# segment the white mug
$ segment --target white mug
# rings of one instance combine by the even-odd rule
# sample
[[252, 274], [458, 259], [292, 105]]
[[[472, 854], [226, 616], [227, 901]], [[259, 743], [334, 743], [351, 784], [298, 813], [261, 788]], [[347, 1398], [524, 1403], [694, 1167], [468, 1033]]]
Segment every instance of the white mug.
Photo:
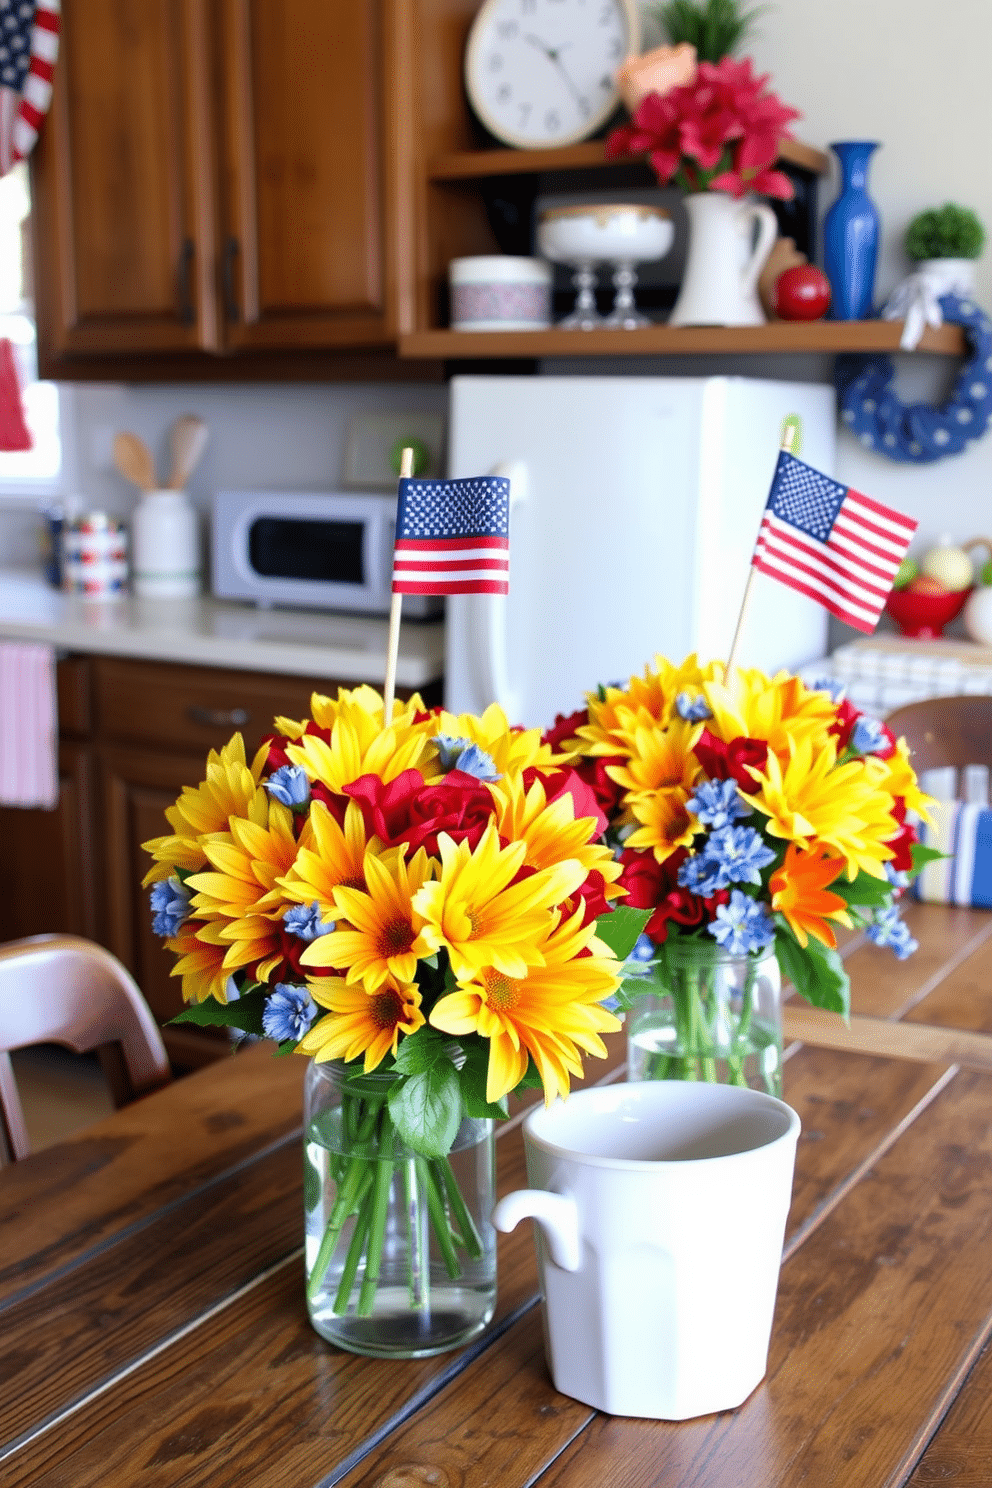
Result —
[[512, 1192], [495, 1207], [494, 1226], [508, 1232], [524, 1217], [535, 1218], [539, 1273], [545, 1304], [545, 1352], [556, 1389], [606, 1413], [677, 1421], [739, 1406], [765, 1374], [800, 1121], [790, 1106], [762, 1092], [720, 1085], [659, 1081], [588, 1088], [528, 1115], [523, 1127], [530, 1189]]

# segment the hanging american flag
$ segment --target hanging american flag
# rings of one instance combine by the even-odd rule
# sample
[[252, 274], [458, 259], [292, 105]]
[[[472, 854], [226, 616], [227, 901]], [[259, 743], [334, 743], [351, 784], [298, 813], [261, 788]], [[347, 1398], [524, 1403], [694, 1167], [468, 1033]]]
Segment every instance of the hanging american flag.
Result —
[[392, 585], [393, 593], [429, 594], [507, 593], [509, 569], [509, 516], [510, 482], [506, 477], [485, 476], [450, 481], [406, 478], [400, 479]]
[[0, 175], [6, 174], [13, 164], [30, 154], [51, 99], [53, 71], [58, 52], [60, 19], [60, 0], [0, 0]]
[[913, 519], [827, 477], [782, 450], [779, 458], [752, 559], [753, 567], [817, 601], [838, 618], [865, 633], [873, 632], [917, 524]]

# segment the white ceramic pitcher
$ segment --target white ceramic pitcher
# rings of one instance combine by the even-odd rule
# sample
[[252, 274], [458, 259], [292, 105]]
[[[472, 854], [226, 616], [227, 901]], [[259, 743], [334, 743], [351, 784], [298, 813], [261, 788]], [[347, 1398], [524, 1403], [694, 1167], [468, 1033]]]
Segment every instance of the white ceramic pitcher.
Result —
[[790, 1106], [760, 1091], [704, 1083], [654, 1081], [585, 1089], [529, 1115], [523, 1126], [530, 1189], [512, 1192], [495, 1207], [494, 1226], [508, 1231], [526, 1216], [537, 1220], [538, 1263], [545, 1304], [545, 1343], [550, 1372], [557, 1390], [610, 1414], [679, 1420], [737, 1407], [755, 1389], [765, 1372], [800, 1121]]
[[773, 210], [765, 204], [749, 200], [737, 200], [721, 190], [687, 195], [683, 201], [689, 217], [689, 239], [686, 266], [679, 293], [668, 323], [674, 326], [707, 325], [761, 325], [766, 319], [757, 293], [758, 279], [777, 238], [778, 224]]

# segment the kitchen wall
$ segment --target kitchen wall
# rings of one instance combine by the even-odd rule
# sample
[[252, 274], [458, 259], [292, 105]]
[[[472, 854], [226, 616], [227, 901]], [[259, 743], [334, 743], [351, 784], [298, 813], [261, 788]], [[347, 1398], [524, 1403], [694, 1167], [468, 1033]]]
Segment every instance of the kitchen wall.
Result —
[[[987, 164], [992, 118], [989, 60], [992, 55], [992, 0], [947, 0], [939, 8], [922, 0], [779, 0], [762, 14], [750, 51], [781, 97], [804, 112], [795, 132], [805, 141], [824, 148], [834, 139], [871, 138], [883, 142], [873, 161], [870, 187], [883, 219], [883, 243], [878, 278], [879, 296], [885, 296], [909, 268], [901, 253], [901, 236], [914, 212], [950, 199], [971, 206], [992, 227], [992, 175]], [[70, 391], [76, 433], [67, 485], [95, 504], [126, 515], [133, 496], [109, 462], [110, 437], [115, 429], [132, 428], [150, 442], [160, 462], [164, 462], [166, 429], [178, 412], [197, 411], [211, 426], [211, 443], [191, 486], [194, 497], [205, 505], [211, 491], [226, 484], [326, 487], [339, 480], [347, 421], [353, 412], [371, 408], [444, 407], [444, 389], [433, 386], [365, 386], [131, 387], [80, 385]], [[919, 518], [921, 547], [947, 531], [961, 539], [992, 530], [992, 434], [962, 454], [924, 467], [896, 464], [865, 450], [842, 431], [838, 455], [838, 475]], [[959, 364], [943, 357], [900, 358], [897, 388], [903, 398], [943, 402]], [[827, 359], [749, 358], [726, 369], [752, 374], [821, 379], [830, 376]], [[0, 523], [0, 561], [23, 557], [35, 539], [28, 518]], [[713, 364], [697, 358], [693, 363], [610, 363], [615, 371], [705, 373]], [[980, 302], [992, 309], [992, 251], [987, 251], [979, 272]], [[823, 211], [836, 195], [836, 174], [821, 187]], [[553, 370], [594, 371], [601, 366], [558, 364]]]

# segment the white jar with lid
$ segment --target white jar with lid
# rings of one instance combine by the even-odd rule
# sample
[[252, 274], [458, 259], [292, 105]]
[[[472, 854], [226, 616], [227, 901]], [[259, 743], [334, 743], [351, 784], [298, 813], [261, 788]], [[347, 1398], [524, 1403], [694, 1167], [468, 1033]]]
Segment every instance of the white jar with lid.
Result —
[[170, 489], [145, 491], [135, 509], [132, 521], [132, 589], [137, 596], [149, 598], [187, 598], [199, 594], [201, 582], [200, 538], [197, 512], [184, 491]]
[[543, 259], [505, 255], [483, 255], [452, 260], [448, 266], [451, 301], [451, 329], [463, 331], [522, 331], [546, 329], [550, 325], [552, 266]]

